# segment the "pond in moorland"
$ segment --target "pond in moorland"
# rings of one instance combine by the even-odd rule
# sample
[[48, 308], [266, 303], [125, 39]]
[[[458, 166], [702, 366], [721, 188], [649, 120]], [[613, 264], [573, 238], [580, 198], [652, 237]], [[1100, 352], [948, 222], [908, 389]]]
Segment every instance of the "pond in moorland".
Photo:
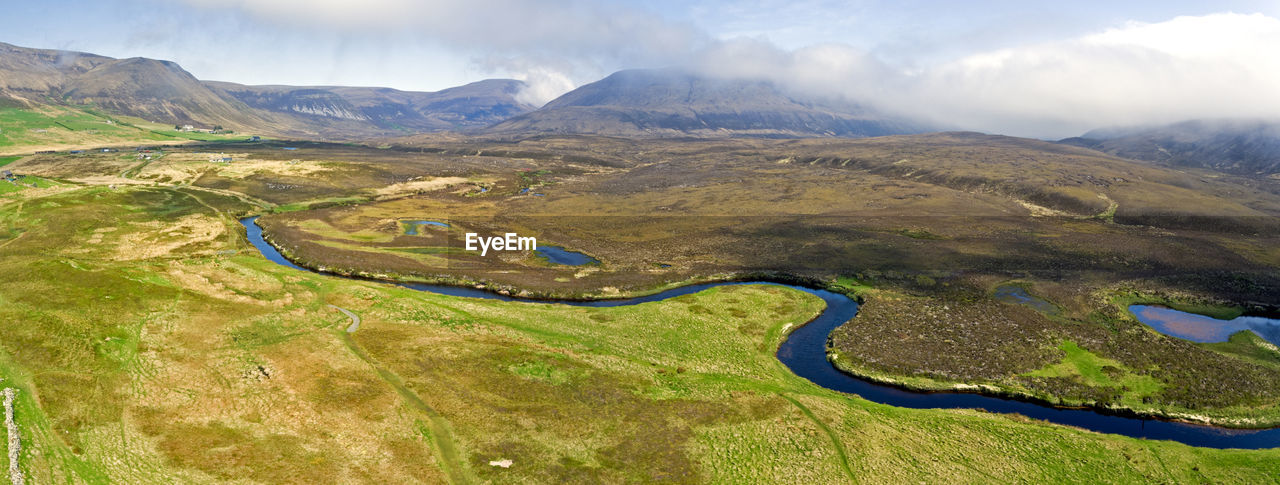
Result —
[[1153, 305], [1130, 305], [1129, 309], [1139, 321], [1166, 335], [1202, 343], [1213, 343], [1227, 341], [1231, 335], [1244, 330], [1250, 330], [1272, 344], [1280, 345], [1280, 319], [1269, 318], [1257, 316], [1240, 316], [1230, 320], [1221, 320], [1206, 316]]
[[423, 220], [416, 220], [412, 221], [400, 221], [405, 226], [404, 235], [417, 235], [419, 230], [419, 226], [425, 225], [441, 227], [447, 228], [451, 227], [449, 224], [437, 221]]
[[1012, 285], [1001, 285], [995, 289], [994, 298], [998, 301], [1008, 303], [1025, 305], [1043, 313], [1050, 315], [1055, 315], [1059, 314], [1059, 308], [1050, 302], [1032, 295], [1028, 293], [1026, 289], [1020, 286]]
[[554, 264], [577, 266], [599, 263], [598, 260], [582, 253], [567, 250], [558, 246], [540, 246], [536, 248], [535, 252], [542, 257]]

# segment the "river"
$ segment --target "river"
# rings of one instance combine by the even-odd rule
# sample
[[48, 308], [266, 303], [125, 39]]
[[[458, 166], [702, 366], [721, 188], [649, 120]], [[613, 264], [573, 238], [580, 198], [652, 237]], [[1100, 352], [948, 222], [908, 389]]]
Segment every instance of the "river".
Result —
[[[999, 413], [1014, 413], [1036, 419], [1095, 431], [1148, 439], [1170, 440], [1201, 447], [1255, 449], [1280, 447], [1280, 428], [1256, 430], [1227, 428], [1168, 421], [1119, 416], [1093, 410], [1060, 408], [1019, 400], [962, 392], [917, 392], [865, 380], [840, 371], [827, 360], [826, 343], [830, 332], [856, 315], [859, 304], [847, 296], [824, 290], [764, 281], [745, 281], [694, 284], [640, 297], [585, 301], [524, 299], [473, 288], [441, 285], [392, 283], [418, 290], [452, 296], [590, 307], [616, 307], [659, 301], [719, 286], [757, 284], [784, 286], [817, 296], [826, 303], [826, 308], [815, 319], [791, 332], [777, 352], [777, 357], [794, 373], [822, 387], [858, 396], [874, 402], [907, 408], [928, 409], [979, 409]], [[261, 228], [254, 223], [256, 216], [239, 220], [246, 228], [249, 241], [269, 260], [291, 268], [309, 271], [290, 262], [263, 238]]]

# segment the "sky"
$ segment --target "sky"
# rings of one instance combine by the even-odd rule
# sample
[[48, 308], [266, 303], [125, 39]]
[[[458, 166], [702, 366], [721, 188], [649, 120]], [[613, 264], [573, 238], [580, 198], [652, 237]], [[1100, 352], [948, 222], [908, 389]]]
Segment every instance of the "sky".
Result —
[[529, 83], [520, 99], [539, 105], [573, 88], [626, 68], [681, 67], [714, 76], [770, 80], [798, 94], [845, 98], [891, 114], [920, 119], [944, 127], [1044, 138], [1074, 136], [1098, 127], [1164, 123], [1196, 118], [1273, 117], [1280, 113], [1280, 0], [1119, 2], [1115, 1], [1030, 2], [1026, 1], [902, 1], [748, 0], [744, 1], [496, 0], [154, 0], [42, 1], [0, 0], [0, 42], [32, 47], [76, 50], [116, 57], [148, 57], [175, 61], [199, 78], [253, 84], [386, 86], [407, 90], [432, 91], [492, 77], [518, 78]]

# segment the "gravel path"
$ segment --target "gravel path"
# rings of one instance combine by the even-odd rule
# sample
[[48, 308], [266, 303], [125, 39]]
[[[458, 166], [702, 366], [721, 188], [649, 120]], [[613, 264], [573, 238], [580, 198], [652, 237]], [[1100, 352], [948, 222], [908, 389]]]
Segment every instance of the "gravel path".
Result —
[[353, 333], [358, 330], [361, 320], [359, 316], [348, 310], [331, 304], [328, 305], [328, 306], [339, 311], [343, 313], [351, 319], [352, 323], [346, 330], [347, 333]]
[[17, 392], [16, 388], [6, 388], [3, 392], [4, 421], [7, 430], [8, 458], [9, 465], [8, 472], [10, 482], [14, 485], [23, 485], [25, 481], [19, 466], [19, 462], [21, 446], [18, 428], [14, 416], [14, 400]]

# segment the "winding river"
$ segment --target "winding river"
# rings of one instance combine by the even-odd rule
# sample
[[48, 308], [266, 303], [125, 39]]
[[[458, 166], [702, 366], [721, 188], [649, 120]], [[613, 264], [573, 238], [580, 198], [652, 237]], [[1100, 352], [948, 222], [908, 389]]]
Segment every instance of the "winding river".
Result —
[[[406, 287], [444, 295], [501, 300], [560, 304], [589, 307], [616, 307], [659, 301], [719, 286], [758, 284], [785, 286], [817, 296], [827, 304], [819, 317], [793, 331], [778, 349], [777, 357], [794, 373], [828, 389], [853, 394], [874, 402], [908, 408], [972, 408], [1001, 413], [1016, 413], [1032, 418], [1094, 431], [1148, 439], [1171, 440], [1199, 447], [1256, 449], [1280, 447], [1280, 428], [1257, 430], [1235, 429], [1113, 415], [1093, 410], [1058, 408], [1025, 401], [962, 392], [917, 392], [872, 382], [839, 371], [827, 360], [826, 343], [830, 332], [856, 315], [859, 304], [846, 296], [829, 291], [763, 281], [694, 284], [636, 298], [585, 301], [521, 299], [474, 288], [425, 284], [401, 284]], [[239, 220], [246, 228], [249, 241], [269, 260], [294, 269], [312, 271], [293, 264], [263, 239], [261, 228], [254, 223], [256, 216]]]

